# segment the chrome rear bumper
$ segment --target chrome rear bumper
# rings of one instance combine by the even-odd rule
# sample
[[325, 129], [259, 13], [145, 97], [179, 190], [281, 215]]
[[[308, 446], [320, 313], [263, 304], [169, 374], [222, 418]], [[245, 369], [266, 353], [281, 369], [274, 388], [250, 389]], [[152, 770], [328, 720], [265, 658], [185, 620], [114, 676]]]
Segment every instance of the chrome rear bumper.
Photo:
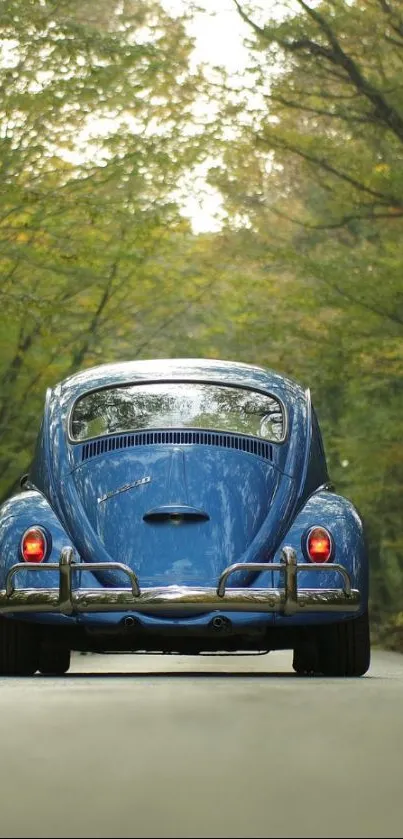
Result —
[[[66, 547], [61, 552], [59, 562], [34, 565], [19, 562], [10, 568], [6, 577], [6, 590], [0, 590], [0, 614], [10, 613], [51, 612], [69, 615], [76, 613], [133, 611], [161, 614], [180, 609], [189, 614], [217, 610], [231, 612], [275, 612], [288, 615], [304, 612], [355, 612], [359, 610], [361, 601], [360, 592], [352, 588], [349, 574], [343, 566], [337, 564], [325, 565], [316, 565], [309, 563], [298, 563], [295, 550], [288, 547], [283, 549], [281, 563], [237, 563], [226, 568], [221, 575], [216, 588], [180, 586], [175, 585], [140, 589], [136, 574], [126, 565], [119, 563], [75, 563], [72, 548]], [[126, 574], [130, 582], [129, 588], [74, 589], [72, 585], [73, 574], [79, 571], [98, 571], [118, 571]], [[284, 588], [226, 588], [226, 582], [232, 574], [240, 571], [260, 572], [282, 571], [284, 576]], [[320, 573], [338, 572], [342, 579], [342, 587], [338, 589], [297, 589], [297, 573], [308, 570]], [[41, 574], [50, 571], [59, 571], [59, 588], [20, 589], [15, 587], [16, 577], [23, 571], [34, 571]]]

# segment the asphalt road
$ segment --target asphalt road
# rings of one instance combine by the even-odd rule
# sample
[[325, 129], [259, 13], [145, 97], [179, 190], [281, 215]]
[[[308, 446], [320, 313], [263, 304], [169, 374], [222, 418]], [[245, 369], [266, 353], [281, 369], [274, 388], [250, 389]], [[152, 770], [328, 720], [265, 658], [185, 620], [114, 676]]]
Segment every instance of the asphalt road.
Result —
[[369, 676], [354, 680], [296, 678], [292, 673], [290, 654], [281, 652], [264, 656], [210, 657], [126, 656], [76, 656], [70, 674], [64, 678], [0, 679], [0, 837], [157, 837], [323, 837], [403, 837], [403, 657], [375, 651]]

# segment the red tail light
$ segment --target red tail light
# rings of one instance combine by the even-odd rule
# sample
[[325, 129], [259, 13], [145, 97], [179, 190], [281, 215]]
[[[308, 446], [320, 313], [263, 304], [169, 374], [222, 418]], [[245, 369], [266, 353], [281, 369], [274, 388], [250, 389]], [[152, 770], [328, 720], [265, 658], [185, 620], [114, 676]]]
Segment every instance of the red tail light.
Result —
[[317, 563], [322, 563], [326, 562], [330, 559], [332, 552], [332, 540], [328, 531], [322, 527], [314, 527], [309, 531], [306, 544], [308, 556], [311, 561]]
[[42, 529], [38, 527], [32, 527], [27, 530], [22, 537], [21, 546], [21, 550], [22, 556], [25, 562], [38, 563], [43, 561], [47, 552], [47, 541], [44, 533]]

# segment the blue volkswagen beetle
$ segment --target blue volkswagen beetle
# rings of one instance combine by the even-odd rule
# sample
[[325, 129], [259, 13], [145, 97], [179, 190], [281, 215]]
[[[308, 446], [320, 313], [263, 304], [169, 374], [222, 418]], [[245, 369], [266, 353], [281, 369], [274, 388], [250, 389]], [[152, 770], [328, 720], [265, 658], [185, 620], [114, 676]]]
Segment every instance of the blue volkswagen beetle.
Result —
[[310, 394], [292, 380], [265, 369], [241, 363], [192, 359], [162, 359], [101, 365], [72, 376], [48, 391], [31, 469], [21, 482], [21, 491], [0, 507], [0, 675], [63, 674], [69, 669], [71, 650], [102, 652], [149, 651], [175, 653], [293, 650], [293, 669], [298, 673], [359, 677], [368, 670], [370, 658], [368, 618], [368, 562], [362, 522], [354, 506], [330, 486], [321, 436]]

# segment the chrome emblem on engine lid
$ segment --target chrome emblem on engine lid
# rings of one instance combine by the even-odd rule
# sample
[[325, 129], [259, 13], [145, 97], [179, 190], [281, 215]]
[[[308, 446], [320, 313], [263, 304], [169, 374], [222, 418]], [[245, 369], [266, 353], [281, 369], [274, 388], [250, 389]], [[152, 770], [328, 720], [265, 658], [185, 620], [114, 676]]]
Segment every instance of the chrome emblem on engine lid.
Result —
[[151, 480], [151, 476], [147, 476], [139, 479], [132, 483], [127, 484], [102, 496], [98, 498], [98, 504], [116, 495], [126, 491], [130, 489], [149, 483]]

